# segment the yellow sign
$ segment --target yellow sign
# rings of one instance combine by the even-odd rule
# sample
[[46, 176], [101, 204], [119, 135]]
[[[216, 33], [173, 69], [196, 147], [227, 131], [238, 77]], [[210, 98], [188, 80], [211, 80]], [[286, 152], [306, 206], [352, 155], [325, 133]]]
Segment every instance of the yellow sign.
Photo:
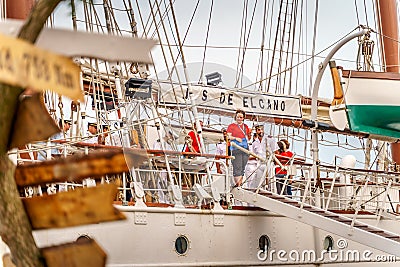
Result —
[[83, 101], [83, 94], [80, 85], [80, 69], [77, 65], [73, 63], [71, 59], [42, 50], [24, 41], [0, 35], [0, 81], [4, 83], [25, 88], [28, 87], [38, 91], [50, 90], [70, 98], [74, 100], [78, 99]]

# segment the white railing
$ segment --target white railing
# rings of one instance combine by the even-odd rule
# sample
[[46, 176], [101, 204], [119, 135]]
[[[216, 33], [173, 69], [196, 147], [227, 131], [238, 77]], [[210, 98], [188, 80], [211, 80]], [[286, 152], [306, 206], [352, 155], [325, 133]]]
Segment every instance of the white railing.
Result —
[[[323, 165], [319, 166], [319, 180], [310, 175], [312, 166], [308, 164], [298, 164], [292, 159], [287, 169], [295, 168], [290, 186], [292, 187], [293, 195], [288, 196], [301, 202], [301, 209], [306, 204], [332, 211], [338, 210], [352, 212], [355, 219], [360, 214], [368, 214], [376, 216], [378, 222], [383, 218], [388, 218], [395, 216], [400, 206], [399, 197], [400, 183], [397, 183], [399, 174], [395, 173], [355, 169], [347, 169], [336, 166], [329, 166]], [[182, 201], [184, 205], [197, 205], [199, 199], [192, 187], [197, 182], [211, 194], [211, 187], [216, 186], [219, 194], [224, 197], [228, 204], [233, 202], [230, 199], [230, 192], [233, 185], [231, 172], [226, 162], [230, 163], [229, 159], [219, 159], [209, 156], [195, 155], [191, 158], [178, 152], [169, 153], [161, 151], [160, 155], [153, 153], [146, 164], [139, 168], [135, 169], [137, 182], [143, 183], [143, 189], [148, 196], [152, 196], [152, 201], [163, 203], [174, 204], [169, 185], [173, 182], [183, 194]], [[274, 186], [277, 182], [272, 166], [274, 159], [272, 154], [268, 159], [259, 160], [266, 164], [264, 174], [268, 181], [261, 181], [255, 190], [266, 189], [278, 193], [283, 192], [276, 192]], [[133, 182], [131, 174], [125, 173], [118, 176], [121, 180], [121, 200], [125, 205], [130, 199], [126, 196], [132, 196], [132, 189], [129, 182]], [[210, 176], [198, 166], [199, 159], [203, 159], [203, 168], [212, 163], [219, 162], [225, 170], [224, 174], [217, 174], [214, 169]], [[74, 147], [69, 144], [57, 144], [57, 148], [64, 151], [78, 151], [87, 153], [88, 148], [84, 146]], [[35, 159], [22, 159], [18, 154], [28, 151], [22, 150], [12, 153], [18, 158], [20, 163], [24, 161], [35, 161]], [[45, 149], [41, 146], [30, 147], [30, 153]], [[165, 163], [166, 159], [172, 166], [168, 172]], [[288, 176], [283, 183], [283, 187], [289, 186]], [[71, 184], [70, 187], [80, 185]], [[165, 158], [164, 152], [169, 155]], [[32, 193], [32, 189], [26, 190]], [[113, 180], [108, 178], [104, 180]]]

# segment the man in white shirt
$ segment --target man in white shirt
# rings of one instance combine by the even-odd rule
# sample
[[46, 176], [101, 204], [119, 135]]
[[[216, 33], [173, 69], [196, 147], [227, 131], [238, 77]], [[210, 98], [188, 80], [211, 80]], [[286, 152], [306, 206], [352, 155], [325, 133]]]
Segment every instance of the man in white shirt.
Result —
[[[250, 151], [264, 159], [267, 159], [267, 150], [269, 155], [273, 153], [273, 147], [270, 145], [276, 142], [270, 142], [275, 138], [265, 136], [264, 133], [263, 125], [259, 125], [255, 127], [256, 131], [255, 136]], [[249, 163], [252, 163], [256, 166], [252, 170], [251, 176], [248, 176], [248, 184], [249, 188], [256, 188], [261, 185], [264, 184], [268, 185], [266, 178], [269, 177], [270, 171], [266, 171], [267, 166], [266, 163], [258, 159], [253, 158], [253, 162], [249, 157]]]
[[164, 136], [163, 141], [164, 149], [163, 149], [162, 144], [160, 139], [157, 140], [153, 145], [153, 149], [155, 150], [173, 150], [172, 146], [174, 138], [172, 131], [168, 131], [168, 132], [166, 136]]
[[[246, 187], [250, 188], [254, 188], [253, 183], [256, 178], [256, 174], [258, 165], [258, 159], [251, 155], [249, 155], [249, 158], [245, 168], [245, 177], [246, 177], [245, 181]], [[259, 154], [255, 151], [254, 150], [253, 145], [256, 139], [257, 139], [257, 135], [258, 134], [254, 133], [252, 138], [253, 140], [249, 145], [249, 151], [253, 153], [258, 155]]]

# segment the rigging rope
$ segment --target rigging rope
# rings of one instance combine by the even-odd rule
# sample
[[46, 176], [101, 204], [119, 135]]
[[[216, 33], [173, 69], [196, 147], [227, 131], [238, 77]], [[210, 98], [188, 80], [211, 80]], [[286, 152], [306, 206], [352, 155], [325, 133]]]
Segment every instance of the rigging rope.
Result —
[[319, 1], [317, 0], [315, 2], [316, 7], [315, 5], [314, 23], [313, 41], [312, 48], [312, 55], [310, 71], [310, 78], [309, 91], [309, 95], [312, 95], [313, 81], [312, 82], [313, 77], [314, 67], [314, 58], [316, 45], [317, 27], [318, 21], [318, 17]]
[[[263, 75], [264, 73], [263, 69], [264, 61], [264, 55], [265, 37], [266, 33], [267, 17], [268, 10], [267, 7], [267, 3], [268, 2], [264, 1], [263, 18], [263, 23], [262, 32], [261, 30], [262, 35], [260, 49], [260, 56], [258, 68], [259, 72], [257, 70], [257, 73], [256, 80], [261, 79], [259, 80], [263, 79]], [[260, 82], [259, 85], [258, 89], [259, 91], [263, 91], [263, 82]], [[258, 74], [260, 73], [260, 78], [258, 78]]]
[[360, 22], [359, 13], [358, 9], [357, 0], [354, 0], [355, 10], [356, 11], [357, 23], [358, 25], [362, 24]]
[[214, 2], [214, 0], [212, 0], [211, 3], [209, 15], [207, 28], [206, 37], [205, 41], [203, 54], [202, 63], [201, 69], [199, 77], [199, 83], [201, 83], [203, 76], [204, 66], [206, 55], [207, 46], [208, 42], [209, 33], [211, 22], [213, 10]]
[[247, 9], [246, 12], [246, 26], [243, 35], [243, 41], [242, 56], [240, 66], [241, 67], [237, 66], [237, 78], [235, 83], [235, 87], [238, 87], [239, 85], [239, 79], [240, 81], [240, 87], [241, 87], [244, 85], [242, 84], [243, 80], [243, 71], [245, 56], [247, 50], [247, 46], [250, 39], [250, 35], [252, 28], [256, 11], [258, 0], [256, 0], [254, 4], [253, 10], [250, 22], [249, 28], [247, 34], [247, 36], [245, 36], [247, 25]]

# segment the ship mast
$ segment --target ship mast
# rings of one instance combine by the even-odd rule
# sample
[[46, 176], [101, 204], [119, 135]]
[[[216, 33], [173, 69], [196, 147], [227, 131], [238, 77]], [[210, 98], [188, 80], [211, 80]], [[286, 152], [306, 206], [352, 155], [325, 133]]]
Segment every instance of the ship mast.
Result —
[[[399, 61], [399, 48], [398, 41], [399, 37], [398, 28], [398, 24], [397, 7], [396, 0], [378, 0], [376, 3], [377, 7], [376, 9], [378, 14], [380, 33], [380, 40], [383, 58], [384, 71], [389, 72], [393, 72], [400, 73]], [[400, 163], [400, 143], [391, 143], [392, 158], [398, 167]]]

